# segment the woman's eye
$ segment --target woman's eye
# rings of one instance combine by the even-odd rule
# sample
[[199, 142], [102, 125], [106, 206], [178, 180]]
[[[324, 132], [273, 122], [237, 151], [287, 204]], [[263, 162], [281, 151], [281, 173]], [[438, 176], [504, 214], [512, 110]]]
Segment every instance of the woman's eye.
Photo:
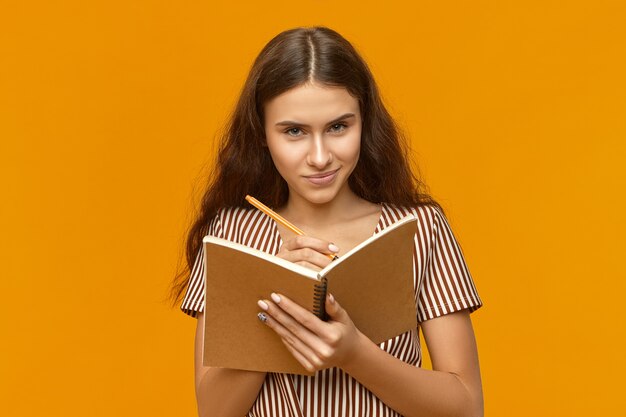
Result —
[[297, 132], [301, 131], [300, 130], [299, 128], [291, 128], [287, 130], [286, 129], [286, 133], [290, 135], [291, 136], [299, 136], [296, 134], [292, 134], [295, 130], [297, 134]]
[[[330, 127], [336, 132], [340, 132], [344, 130], [347, 126], [345, 124], [341, 123], [338, 123]], [[336, 128], [338, 129], [335, 129]]]

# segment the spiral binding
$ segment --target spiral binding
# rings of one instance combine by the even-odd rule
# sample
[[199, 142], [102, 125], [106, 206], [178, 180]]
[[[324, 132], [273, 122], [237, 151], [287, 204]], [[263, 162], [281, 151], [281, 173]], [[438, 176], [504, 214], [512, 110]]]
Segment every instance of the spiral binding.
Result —
[[322, 320], [326, 321], [328, 317], [325, 310], [325, 302], [327, 291], [327, 280], [324, 276], [314, 288], [313, 305], [313, 313]]

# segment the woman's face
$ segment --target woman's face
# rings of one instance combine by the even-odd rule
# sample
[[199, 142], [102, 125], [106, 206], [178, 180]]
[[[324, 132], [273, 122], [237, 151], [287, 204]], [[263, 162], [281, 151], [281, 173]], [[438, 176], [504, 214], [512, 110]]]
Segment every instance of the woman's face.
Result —
[[358, 161], [360, 149], [362, 123], [358, 100], [350, 95], [346, 89], [341, 87], [329, 87], [308, 83], [301, 86], [291, 89], [267, 102], [264, 107], [266, 142], [275, 166], [288, 185], [291, 198], [301, 198], [316, 204], [323, 204], [329, 202], [342, 193], [350, 192], [347, 181]]

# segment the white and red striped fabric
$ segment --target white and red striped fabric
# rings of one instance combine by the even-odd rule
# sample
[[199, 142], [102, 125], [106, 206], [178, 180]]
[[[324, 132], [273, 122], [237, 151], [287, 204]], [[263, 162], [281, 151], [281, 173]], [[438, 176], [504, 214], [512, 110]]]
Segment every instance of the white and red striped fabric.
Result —
[[[470, 313], [483, 306], [459, 245], [446, 218], [437, 207], [430, 205], [407, 208], [382, 203], [381, 215], [374, 234], [379, 232], [403, 217], [412, 213], [418, 218], [418, 225], [414, 241], [414, 278], [418, 322], [465, 309]], [[316, 417], [339, 416], [400, 416], [357, 381], [337, 367], [317, 372], [314, 376], [273, 373], [268, 373], [257, 399], [248, 414], [249, 417], [274, 416], [307, 416]], [[282, 243], [275, 221], [256, 209], [231, 208], [220, 210], [210, 225], [209, 234], [249, 246], [276, 255]], [[419, 327], [380, 344], [380, 348], [401, 360], [417, 367], [422, 366]], [[197, 255], [187, 290], [180, 308], [185, 313], [193, 317], [204, 310], [205, 294], [203, 248]]]

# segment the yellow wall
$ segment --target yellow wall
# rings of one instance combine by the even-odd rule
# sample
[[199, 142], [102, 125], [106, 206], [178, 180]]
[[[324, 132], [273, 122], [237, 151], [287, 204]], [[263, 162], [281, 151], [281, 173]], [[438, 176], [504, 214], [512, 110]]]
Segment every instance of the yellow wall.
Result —
[[6, 416], [192, 416], [194, 411], [192, 343], [195, 321], [162, 302], [180, 254], [193, 194], [201, 169], [211, 154], [213, 135], [226, 116], [255, 55], [272, 36], [292, 26], [324, 24], [349, 38], [369, 61], [392, 113], [410, 134], [427, 182], [444, 207], [461, 243], [485, 306], [472, 316], [478, 339], [488, 416], [623, 415], [626, 405], [621, 377], [626, 372], [625, 355], [624, 190], [626, 149], [626, 7], [623, 1], [541, 1], [405, 2], [381, 8], [381, 2], [265, 1], [234, 9], [233, 2], [215, 1], [158, 2], [134, 1], [4, 1], [0, 15], [0, 128], [1, 227], [0, 403]]

